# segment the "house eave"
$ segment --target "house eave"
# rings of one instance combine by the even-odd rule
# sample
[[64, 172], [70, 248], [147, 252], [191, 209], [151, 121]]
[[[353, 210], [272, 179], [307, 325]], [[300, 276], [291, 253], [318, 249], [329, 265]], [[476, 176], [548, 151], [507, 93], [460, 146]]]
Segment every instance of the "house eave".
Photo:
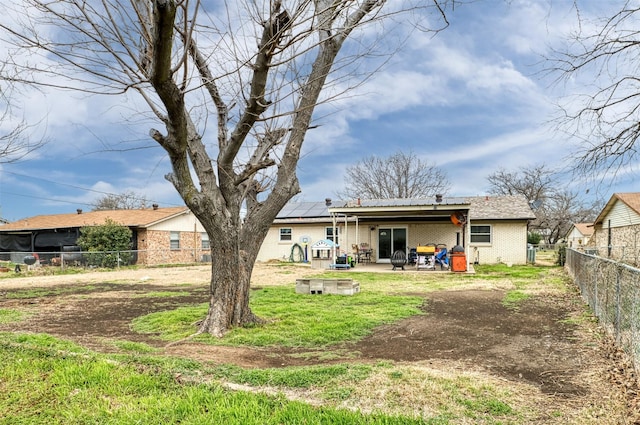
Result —
[[362, 219], [367, 218], [396, 217], [401, 216], [411, 217], [409, 216], [435, 216], [448, 217], [454, 212], [462, 211], [468, 213], [471, 204], [426, 204], [424, 205], [386, 206], [370, 206], [372, 207], [363, 206], [329, 207], [328, 211], [330, 215], [338, 215], [357, 216]]

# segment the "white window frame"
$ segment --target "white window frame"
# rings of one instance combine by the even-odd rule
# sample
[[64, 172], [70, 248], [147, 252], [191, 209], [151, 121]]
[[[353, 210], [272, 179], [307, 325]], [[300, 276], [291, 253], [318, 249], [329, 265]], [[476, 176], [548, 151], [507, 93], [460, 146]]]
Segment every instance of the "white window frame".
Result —
[[201, 248], [204, 249], [209, 249], [211, 248], [210, 241], [208, 234], [205, 232], [201, 232]]
[[180, 248], [180, 232], [178, 231], [170, 231], [170, 249], [173, 250], [179, 250]]
[[336, 226], [335, 228], [336, 234], [335, 240], [333, 234], [333, 229], [335, 229], [331, 226], [329, 227], [325, 227], [325, 239], [333, 241], [336, 245], [339, 245], [340, 233], [340, 228]]
[[282, 242], [291, 242], [293, 239], [293, 231], [291, 227], [284, 227], [279, 229], [279, 241]]
[[[493, 238], [492, 232], [493, 230], [493, 226], [489, 224], [477, 224], [475, 225], [470, 225], [470, 243], [477, 245], [488, 245], [492, 244]], [[474, 228], [478, 228], [479, 227], [488, 227], [488, 232], [474, 232]], [[480, 241], [474, 240], [474, 236], [481, 236], [485, 237], [488, 236], [489, 241], [483, 241], [485, 240]]]

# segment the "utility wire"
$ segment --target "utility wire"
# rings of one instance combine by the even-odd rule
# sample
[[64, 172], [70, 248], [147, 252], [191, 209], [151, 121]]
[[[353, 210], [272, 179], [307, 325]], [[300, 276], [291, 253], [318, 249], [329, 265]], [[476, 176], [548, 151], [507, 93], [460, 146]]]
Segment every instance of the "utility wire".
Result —
[[84, 202], [74, 201], [69, 201], [61, 199], [55, 198], [49, 198], [23, 194], [8, 192], [0, 190], [0, 194], [1, 193], [5, 195], [17, 196], [27, 198], [43, 200], [70, 204], [87, 206], [92, 207], [96, 205]]
[[[15, 172], [4, 170], [0, 172], [20, 177], [23, 177], [41, 181], [71, 188], [88, 192], [96, 193], [104, 195], [115, 196], [120, 194], [97, 190], [70, 184], [33, 176]], [[53, 198], [40, 197], [32, 195], [19, 194], [5, 191], [0, 186], [0, 193], [10, 195], [43, 200], [59, 202], [63, 203], [84, 205], [93, 207], [95, 204], [86, 203], [75, 201], [69, 201]], [[137, 198], [135, 199], [159, 203], [159, 202], [142, 198]], [[171, 206], [184, 206], [180, 204], [167, 204]]]

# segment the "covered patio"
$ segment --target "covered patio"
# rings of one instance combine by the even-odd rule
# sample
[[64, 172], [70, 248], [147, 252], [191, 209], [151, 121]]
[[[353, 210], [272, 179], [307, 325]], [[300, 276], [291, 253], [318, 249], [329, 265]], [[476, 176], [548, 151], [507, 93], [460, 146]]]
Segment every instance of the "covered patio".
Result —
[[[353, 272], [360, 273], [364, 272], [375, 273], [408, 273], [433, 274], [447, 274], [451, 273], [451, 269], [443, 269], [441, 270], [439, 266], [432, 270], [418, 269], [413, 265], [406, 264], [403, 269], [397, 266], [395, 271], [391, 263], [359, 263], [354, 267], [347, 269], [339, 269], [331, 270], [339, 273], [348, 272]], [[470, 274], [474, 274], [475, 270], [471, 262], [464, 273]]]
[[[366, 248], [371, 261], [361, 262], [353, 269], [382, 271], [385, 266], [391, 271], [392, 255], [398, 251], [408, 254], [412, 248], [429, 245], [440, 245], [449, 250], [456, 246], [466, 252], [466, 248], [469, 244], [469, 215], [470, 203], [463, 198], [444, 198], [437, 195], [433, 200], [421, 199], [361, 200], [333, 203], [329, 198], [326, 201], [333, 228], [333, 234], [337, 235], [341, 227], [340, 253], [357, 255], [359, 250]], [[469, 255], [466, 255], [466, 270], [470, 269]], [[410, 270], [411, 266], [405, 266], [405, 270]], [[335, 252], [333, 258], [339, 253]]]

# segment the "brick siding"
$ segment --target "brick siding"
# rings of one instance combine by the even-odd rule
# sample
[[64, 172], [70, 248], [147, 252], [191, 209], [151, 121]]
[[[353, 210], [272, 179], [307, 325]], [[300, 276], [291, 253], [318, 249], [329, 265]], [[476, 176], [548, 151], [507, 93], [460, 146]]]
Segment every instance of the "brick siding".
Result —
[[203, 250], [201, 234], [198, 232], [180, 232], [180, 249], [170, 249], [170, 238], [171, 232], [167, 231], [157, 231], [145, 230], [138, 233], [138, 248], [140, 252], [138, 256], [138, 264], [153, 265], [177, 263], [190, 263], [207, 261], [207, 256], [210, 256], [210, 250]]

